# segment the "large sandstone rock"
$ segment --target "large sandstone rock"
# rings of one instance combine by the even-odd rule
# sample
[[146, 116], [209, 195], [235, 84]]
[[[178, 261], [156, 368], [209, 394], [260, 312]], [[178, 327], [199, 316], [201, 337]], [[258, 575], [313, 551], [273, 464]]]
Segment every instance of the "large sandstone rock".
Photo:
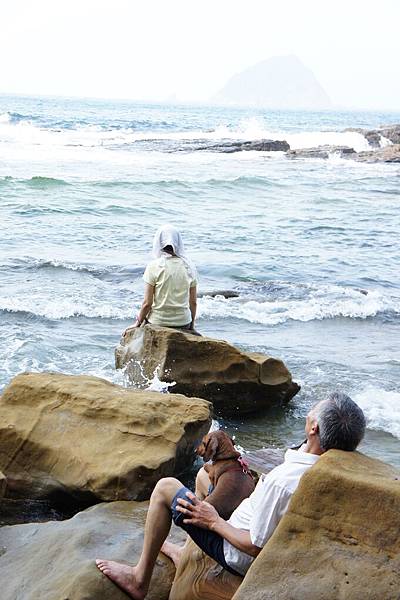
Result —
[[230, 600], [242, 582], [242, 578], [229, 573], [199, 549], [191, 539], [186, 545], [179, 564], [177, 570], [173, 585], [170, 593], [169, 600]]
[[210, 427], [210, 404], [202, 399], [188, 399], [181, 395], [129, 390], [95, 377], [83, 376], [71, 376], [47, 373], [27, 374], [18, 375], [5, 390], [0, 400], [0, 468], [7, 477], [7, 496], [36, 498], [49, 497], [56, 498], [65, 494], [89, 501], [127, 499], [147, 499], [159, 477], [178, 475], [189, 468], [193, 460], [195, 443]]
[[[145, 517], [149, 503], [123, 502], [115, 502], [98, 505], [78, 514], [70, 520], [37, 524], [17, 525], [0, 528], [0, 574], [1, 588], [0, 597], [5, 600], [126, 600], [128, 596], [97, 570], [94, 562], [96, 558], [109, 558], [132, 564], [137, 563], [142, 545]], [[145, 600], [167, 600], [169, 592], [175, 572], [172, 562], [161, 554], [157, 561], [149, 593]], [[183, 536], [179, 536], [173, 541], [180, 541]]]
[[244, 353], [224, 341], [196, 336], [173, 329], [147, 325], [133, 330], [121, 340], [121, 344], [116, 350], [116, 368], [126, 367], [126, 371], [130, 379], [138, 384], [151, 380], [156, 372], [162, 381], [175, 382], [173, 390], [188, 396], [198, 396], [213, 401], [215, 412], [227, 415], [241, 415], [265, 408], [277, 401], [284, 402], [290, 400], [300, 388], [292, 379], [290, 373], [282, 361], [259, 353]]
[[275, 532], [253, 564], [233, 600], [333, 600], [398, 600], [400, 587], [400, 473], [379, 461], [368, 458], [358, 453], [347, 453], [339, 451], [328, 451], [303, 477], [286, 513]]

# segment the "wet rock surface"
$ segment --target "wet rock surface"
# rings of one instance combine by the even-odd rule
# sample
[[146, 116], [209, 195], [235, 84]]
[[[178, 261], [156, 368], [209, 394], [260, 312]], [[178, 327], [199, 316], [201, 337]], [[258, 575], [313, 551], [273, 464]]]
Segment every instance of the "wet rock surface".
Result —
[[170, 593], [169, 600], [230, 600], [242, 582], [242, 577], [230, 574], [198, 548], [195, 543], [190, 540], [186, 546], [177, 569], [173, 585]]
[[132, 499], [147, 499], [159, 477], [180, 475], [193, 464], [195, 443], [208, 431], [211, 420], [209, 402], [198, 398], [188, 399], [180, 395], [126, 389], [96, 377], [74, 376], [46, 373], [32, 373], [17, 376], [6, 389], [0, 399], [0, 467], [7, 478], [6, 496], [10, 499], [48, 499], [52, 506], [73, 501], [87, 506], [101, 500]]
[[244, 415], [267, 408], [274, 403], [289, 401], [300, 388], [292, 379], [291, 374], [281, 360], [257, 353], [244, 353], [224, 341], [191, 335], [174, 329], [146, 325], [132, 330], [121, 340], [121, 344], [116, 350], [116, 368], [126, 368], [126, 373], [131, 381], [138, 382], [144, 377], [151, 381], [156, 370], [161, 381], [174, 383], [173, 390], [191, 397], [195, 396], [208, 399], [213, 403], [215, 413], [225, 415]]

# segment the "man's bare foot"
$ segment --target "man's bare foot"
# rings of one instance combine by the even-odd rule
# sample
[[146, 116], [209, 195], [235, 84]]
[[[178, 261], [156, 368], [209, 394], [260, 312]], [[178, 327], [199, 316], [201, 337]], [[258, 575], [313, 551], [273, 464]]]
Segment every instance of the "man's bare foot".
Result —
[[161, 552], [162, 552], [172, 560], [177, 569], [183, 550], [183, 546], [180, 546], [171, 542], [165, 541], [161, 548]]
[[105, 575], [132, 598], [135, 600], [144, 600], [145, 597], [148, 590], [144, 586], [138, 579], [136, 575], [136, 569], [127, 565], [113, 561], [100, 559], [96, 559], [96, 564], [100, 571]]

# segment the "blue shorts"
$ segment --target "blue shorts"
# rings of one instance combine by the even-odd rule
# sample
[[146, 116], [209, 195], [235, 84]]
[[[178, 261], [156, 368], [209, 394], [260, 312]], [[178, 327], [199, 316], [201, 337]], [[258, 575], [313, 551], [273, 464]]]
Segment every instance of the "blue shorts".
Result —
[[182, 487], [175, 495], [171, 505], [172, 517], [175, 524], [187, 532], [193, 541], [209, 556], [229, 572], [235, 575], [240, 575], [236, 571], [231, 568], [226, 562], [223, 549], [223, 543], [224, 539], [218, 534], [212, 531], [189, 524], [183, 523], [185, 515], [177, 510], [177, 504], [178, 497], [190, 502], [190, 498], [186, 496], [186, 492], [190, 491], [187, 487]]

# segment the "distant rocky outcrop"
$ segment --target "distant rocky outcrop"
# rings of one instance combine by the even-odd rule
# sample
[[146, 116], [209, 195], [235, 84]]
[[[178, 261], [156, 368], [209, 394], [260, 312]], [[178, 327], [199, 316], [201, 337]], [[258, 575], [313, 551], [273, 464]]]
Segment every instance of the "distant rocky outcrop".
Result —
[[243, 582], [234, 596], [234, 600], [294, 600], [335, 600], [339, 598], [356, 600], [397, 599], [399, 591], [400, 555], [400, 473], [382, 462], [371, 459], [357, 452], [352, 453], [330, 450], [303, 477], [286, 513], [272, 536], [249, 570]]
[[380, 148], [382, 143], [382, 137], [389, 141], [393, 144], [400, 144], [400, 124], [393, 124], [395, 125], [383, 126], [376, 129], [368, 130], [360, 128], [348, 128], [343, 131], [348, 132], [355, 132], [360, 134], [364, 136], [367, 140], [369, 144], [372, 148]]
[[290, 159], [301, 158], [307, 159], [312, 158], [327, 159], [331, 156], [336, 155], [342, 158], [350, 159], [358, 162], [373, 163], [400, 163], [400, 144], [394, 144], [372, 150], [357, 152], [352, 148], [344, 146], [331, 146], [327, 145], [309, 148], [290, 150], [285, 155]]
[[207, 401], [197, 398], [188, 399], [179, 394], [163, 394], [147, 391], [129, 390], [95, 377], [40, 373], [29, 373], [16, 376], [0, 397], [0, 468], [7, 477], [7, 498], [76, 498], [92, 503], [101, 500], [140, 500], [149, 498], [153, 487], [160, 477], [178, 475], [190, 468], [193, 462], [195, 442], [208, 431], [210, 424], [210, 406]]
[[[0, 562], [1, 598], [5, 600], [126, 600], [128, 596], [97, 569], [95, 563], [95, 558], [105, 558], [114, 559], [134, 565], [138, 562], [143, 540], [144, 524], [149, 503], [123, 502], [113, 502], [106, 504], [101, 504], [87, 510], [66, 521], [17, 525], [0, 528]], [[167, 600], [175, 572], [172, 562], [160, 553], [157, 561], [149, 592], [145, 600]], [[172, 541], [180, 541], [185, 538], [180, 531], [176, 530]]]
[[286, 152], [286, 156], [290, 158], [317, 158], [328, 159], [330, 156], [335, 154], [341, 157], [352, 157], [356, 153], [354, 149], [346, 146], [320, 145], [322, 146], [315, 147], [291, 150]]
[[256, 64], [233, 76], [219, 92], [210, 101], [219, 104], [256, 106], [268, 108], [285, 109], [316, 109], [327, 108], [331, 107], [331, 101], [311, 70], [304, 65], [295, 55], [277, 56]]
[[353, 156], [350, 157], [358, 162], [375, 163], [400, 163], [400, 144], [395, 144], [374, 150], [358, 152]]
[[258, 353], [245, 353], [223, 341], [205, 337], [200, 337], [169, 328], [147, 325], [133, 329], [122, 339], [120, 345], [116, 350], [116, 368], [124, 368], [132, 382], [140, 383], [143, 379], [152, 380], [156, 372], [162, 381], [174, 383], [173, 390], [191, 397], [195, 396], [205, 398], [213, 402], [215, 413], [226, 415], [242, 415], [262, 410], [277, 402], [287, 402], [300, 390], [299, 384], [293, 382], [289, 371], [281, 360]]
[[206, 146], [197, 149], [204, 149], [208, 151], [213, 151], [227, 153], [233, 153], [243, 151], [261, 151], [265, 152], [270, 151], [280, 151], [284, 152], [290, 149], [288, 142], [284, 140], [270, 140], [262, 139], [264, 140], [246, 141], [230, 141]]

